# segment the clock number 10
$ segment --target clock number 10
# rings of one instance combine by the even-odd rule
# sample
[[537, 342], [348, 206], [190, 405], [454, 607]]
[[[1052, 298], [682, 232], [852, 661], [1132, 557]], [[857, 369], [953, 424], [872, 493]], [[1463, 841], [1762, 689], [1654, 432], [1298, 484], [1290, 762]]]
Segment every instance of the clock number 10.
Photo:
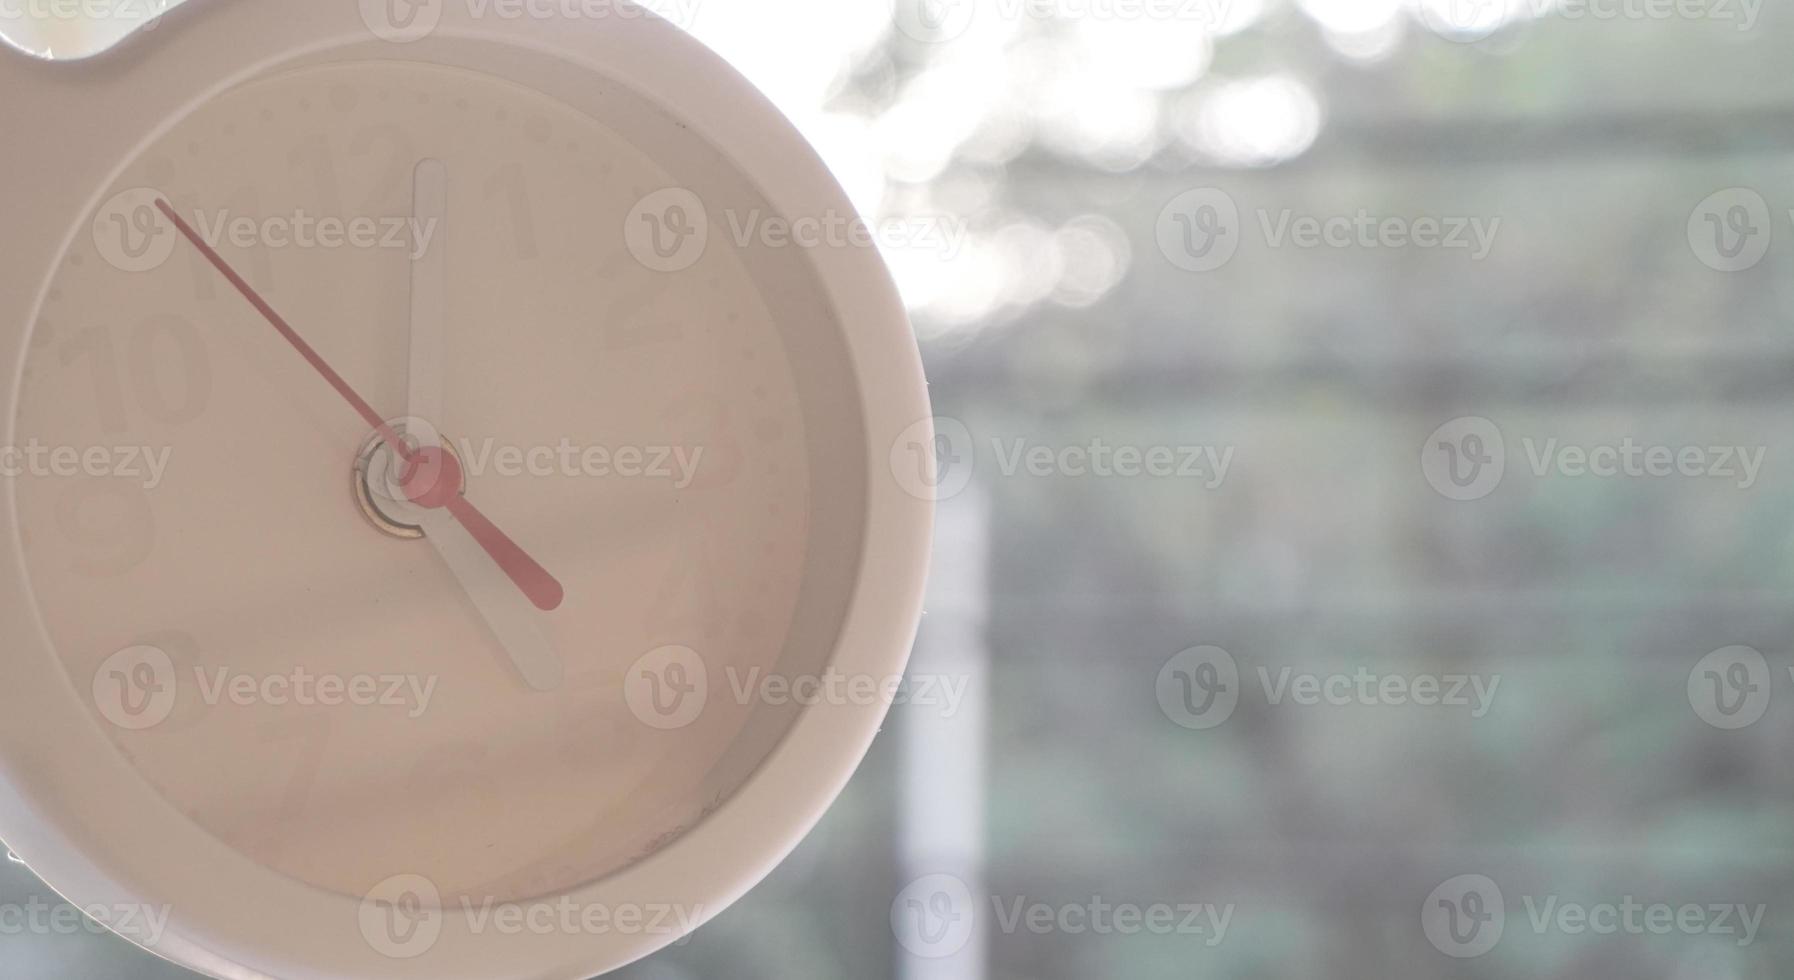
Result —
[[203, 413], [209, 401], [212, 379], [204, 345], [191, 323], [175, 315], [161, 315], [148, 318], [129, 331], [122, 356], [112, 329], [93, 326], [74, 335], [61, 352], [65, 367], [85, 360], [89, 367], [102, 424], [108, 433], [128, 430], [132, 401], [148, 419], [172, 425], [191, 421]]

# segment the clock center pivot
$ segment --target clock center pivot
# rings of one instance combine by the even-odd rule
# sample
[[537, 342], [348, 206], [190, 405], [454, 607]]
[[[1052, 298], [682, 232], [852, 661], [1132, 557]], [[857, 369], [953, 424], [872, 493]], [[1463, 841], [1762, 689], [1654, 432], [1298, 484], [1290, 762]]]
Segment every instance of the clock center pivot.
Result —
[[[358, 451], [353, 465], [352, 488], [358, 507], [371, 525], [380, 532], [403, 539], [423, 538], [420, 516], [423, 510], [443, 507], [465, 491], [465, 472], [456, 452], [432, 430], [432, 444], [416, 448], [409, 460], [401, 459], [378, 433], [371, 434]], [[410, 446], [418, 446], [418, 441], [402, 421], [390, 424]]]

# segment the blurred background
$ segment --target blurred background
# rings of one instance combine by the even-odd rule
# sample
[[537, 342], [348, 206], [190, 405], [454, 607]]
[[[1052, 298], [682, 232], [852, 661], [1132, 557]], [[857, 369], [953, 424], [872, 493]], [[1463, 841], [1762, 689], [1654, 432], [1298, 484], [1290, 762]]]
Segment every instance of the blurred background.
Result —
[[[812, 138], [878, 232], [919, 331], [942, 431], [938, 562], [911, 689], [845, 796], [787, 865], [695, 937], [618, 975], [629, 980], [1173, 980], [1305, 977], [1773, 980], [1794, 976], [1794, 569], [1794, 92], [1794, 9], [1742, 0], [666, 0], [658, 7], [737, 64]], [[190, 977], [109, 937], [0, 935], [0, 977]], [[19, 864], [0, 865], [0, 904], [56, 899]]]

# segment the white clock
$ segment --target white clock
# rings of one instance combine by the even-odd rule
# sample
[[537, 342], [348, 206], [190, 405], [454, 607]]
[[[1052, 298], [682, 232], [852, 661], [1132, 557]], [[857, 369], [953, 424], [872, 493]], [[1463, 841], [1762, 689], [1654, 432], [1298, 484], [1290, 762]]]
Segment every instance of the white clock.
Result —
[[217, 978], [585, 978], [670, 944], [738, 898], [793, 848], [842, 788], [881, 724], [921, 613], [934, 442], [917, 350], [895, 290], [870, 244], [754, 235], [770, 216], [825, 226], [853, 215], [850, 203], [791, 125], [719, 59], [670, 25], [625, 4], [507, 17], [505, 4], [236, 1], [187, 4], [101, 58], [62, 65], [0, 57], [0, 198], [0, 347], [8, 352], [3, 470], [9, 559], [1, 563], [0, 837], [54, 888], [157, 954]]

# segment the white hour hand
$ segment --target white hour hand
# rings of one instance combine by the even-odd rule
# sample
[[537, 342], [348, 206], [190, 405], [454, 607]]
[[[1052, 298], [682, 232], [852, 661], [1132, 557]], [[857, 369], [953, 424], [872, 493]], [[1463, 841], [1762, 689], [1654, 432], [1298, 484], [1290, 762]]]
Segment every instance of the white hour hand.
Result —
[[557, 690], [564, 679], [564, 668], [541, 628], [540, 613], [529, 603], [465, 529], [443, 509], [419, 509], [418, 522], [428, 540], [463, 587], [497, 639], [503, 645], [525, 682], [537, 691]]
[[[542, 629], [541, 616], [470, 532], [445, 509], [416, 507], [407, 503], [400, 506], [408, 521], [419, 527], [475, 605], [527, 684], [541, 692], [559, 688], [565, 671]], [[439, 159], [421, 160], [414, 173], [414, 215], [420, 234], [429, 234], [428, 246], [414, 256], [411, 269], [410, 357], [407, 428], [422, 444], [433, 445], [441, 440], [434, 427], [440, 423], [442, 410], [443, 336], [446, 314], [446, 216], [448, 189], [446, 169]]]

